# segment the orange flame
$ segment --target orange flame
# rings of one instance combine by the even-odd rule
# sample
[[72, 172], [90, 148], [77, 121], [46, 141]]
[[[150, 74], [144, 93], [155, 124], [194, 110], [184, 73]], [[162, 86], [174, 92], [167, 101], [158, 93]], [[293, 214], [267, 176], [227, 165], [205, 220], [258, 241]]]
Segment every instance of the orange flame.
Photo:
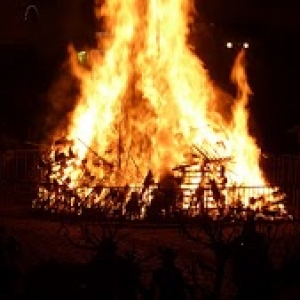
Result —
[[[89, 146], [102, 157], [118, 166], [116, 176], [110, 178], [107, 183], [120, 185], [127, 184], [140, 184], [150, 168], [157, 179], [177, 165], [191, 162], [191, 153], [194, 146], [202, 149], [210, 157], [225, 157], [232, 158], [228, 164], [228, 185], [238, 185], [265, 186], [265, 181], [259, 166], [260, 151], [248, 130], [248, 114], [247, 110], [248, 98], [251, 91], [248, 85], [245, 70], [245, 51], [240, 52], [233, 67], [232, 78], [238, 89], [237, 97], [229, 109], [220, 109], [221, 105], [218, 91], [212, 82], [201, 60], [195, 55], [187, 41], [189, 30], [189, 23], [193, 21], [194, 8], [191, 0], [150, 0], [146, 1], [132, 0], [106, 0], [104, 6], [96, 8], [96, 17], [105, 17], [107, 35], [98, 41], [98, 48], [102, 50], [90, 56], [88, 69], [81, 66], [73, 59], [73, 71], [81, 83], [81, 95], [70, 120], [67, 137], [75, 141], [75, 147], [81, 159], [86, 158]], [[103, 176], [101, 169], [93, 168], [94, 175]]]
[[234, 173], [238, 175], [243, 183], [246, 183], [251, 186], [257, 186], [257, 184], [263, 185], [264, 181], [262, 173], [259, 167], [259, 163], [260, 151], [256, 144], [254, 139], [250, 136], [248, 128], [248, 122], [249, 114], [247, 110], [248, 98], [251, 93], [251, 90], [248, 84], [245, 69], [245, 52], [243, 49], [238, 55], [234, 64], [231, 76], [232, 81], [235, 83], [238, 89], [236, 102], [233, 107], [232, 135], [232, 139], [231, 143], [232, 147], [232, 154], [237, 162], [235, 165]]

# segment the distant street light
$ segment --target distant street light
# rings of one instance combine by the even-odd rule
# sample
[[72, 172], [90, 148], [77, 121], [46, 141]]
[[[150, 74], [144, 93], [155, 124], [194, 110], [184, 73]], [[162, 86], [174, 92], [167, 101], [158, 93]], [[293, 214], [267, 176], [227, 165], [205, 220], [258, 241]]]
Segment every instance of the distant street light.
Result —
[[250, 45], [248, 44], [250, 43], [244, 42], [243, 44], [243, 48], [248, 49]]
[[234, 47], [234, 46], [238, 48], [243, 47], [241, 48], [248, 49], [250, 48], [250, 44], [247, 42], [239, 43], [241, 42], [236, 42], [235, 44], [232, 42], [226, 42], [226, 48], [231, 49], [235, 48]]
[[233, 43], [231, 42], [227, 42], [226, 45], [227, 48], [229, 49], [233, 48]]

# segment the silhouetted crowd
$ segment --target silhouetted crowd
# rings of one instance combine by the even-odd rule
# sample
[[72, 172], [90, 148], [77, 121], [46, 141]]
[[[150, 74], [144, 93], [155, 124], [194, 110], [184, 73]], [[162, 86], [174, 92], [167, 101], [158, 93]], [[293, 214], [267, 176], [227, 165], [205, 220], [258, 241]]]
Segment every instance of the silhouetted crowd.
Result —
[[[152, 300], [171, 300], [206, 299], [222, 299], [213, 291], [200, 295], [195, 292], [199, 283], [188, 280], [185, 271], [177, 266], [177, 251], [169, 247], [162, 247], [157, 250], [155, 255], [159, 263], [150, 273], [149, 280], [145, 280], [145, 276], [137, 257], [135, 253], [127, 252], [122, 254], [116, 241], [111, 237], [102, 238], [94, 255], [87, 263], [67, 263], [54, 260], [48, 260], [33, 266], [23, 274], [17, 266], [17, 259], [22, 253], [22, 248], [20, 244], [14, 237], [7, 234], [4, 227], [0, 227], [0, 289], [0, 299], [78, 299], [131, 300], [139, 299]], [[254, 299], [276, 299], [274, 293], [276, 282], [274, 269], [269, 260], [269, 245], [265, 235], [258, 231], [255, 220], [249, 218], [244, 224], [241, 232], [227, 246], [231, 275], [236, 291], [235, 296], [229, 299], [247, 300]]]

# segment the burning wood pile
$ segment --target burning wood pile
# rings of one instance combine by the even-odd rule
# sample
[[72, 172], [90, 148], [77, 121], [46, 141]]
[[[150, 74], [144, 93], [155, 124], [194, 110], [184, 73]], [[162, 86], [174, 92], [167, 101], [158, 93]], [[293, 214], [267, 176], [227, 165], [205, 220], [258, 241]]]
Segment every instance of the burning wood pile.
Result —
[[[257, 218], [270, 219], [279, 219], [290, 218], [284, 207], [285, 195], [275, 188], [263, 186], [259, 187], [236, 186], [228, 185], [227, 174], [229, 172], [228, 167], [232, 158], [209, 157], [206, 151], [195, 146], [192, 148], [197, 151], [192, 153], [193, 163], [176, 166], [173, 171], [161, 178], [159, 182], [155, 182], [154, 175], [149, 170], [140, 186], [109, 186], [110, 178], [115, 176], [118, 171], [115, 166], [90, 149], [91, 161], [84, 159], [79, 161], [78, 154], [73, 150], [74, 140], [60, 139], [53, 144], [49, 151], [43, 153], [39, 166], [42, 172], [42, 180], [39, 184], [39, 193], [32, 203], [32, 209], [58, 214], [91, 215], [101, 215], [107, 218], [117, 218], [124, 217], [130, 220], [153, 219], [162, 218], [175, 220], [179, 214], [192, 218], [202, 215], [208, 215], [215, 219], [224, 219], [228, 220], [245, 219], [249, 213], [255, 213]], [[97, 167], [101, 176], [95, 176], [89, 169], [90, 164]], [[77, 172], [75, 181], [73, 180], [74, 170]]]
[[233, 183], [229, 180], [232, 172], [231, 167], [234, 158], [230, 157], [220, 157], [214, 151], [214, 155], [209, 155], [207, 151], [194, 146], [197, 153], [193, 155], [196, 161], [193, 164], [176, 167], [174, 170], [180, 174], [182, 188], [185, 200], [183, 206], [196, 213], [207, 214], [216, 219], [245, 219], [250, 214], [255, 214], [257, 218], [270, 219], [275, 219], [290, 218], [285, 209], [285, 202], [286, 196], [278, 187], [262, 186], [250, 186]]
[[109, 215], [125, 215], [130, 219], [153, 217], [160, 215], [170, 216], [179, 211], [192, 217], [201, 214], [208, 214], [215, 218], [242, 217], [249, 209], [265, 216], [281, 217], [286, 215], [282, 196], [276, 189], [269, 187], [259, 164], [260, 150], [248, 127], [249, 112], [247, 108], [251, 91], [247, 81], [245, 49], [238, 53], [232, 69], [231, 79], [237, 90], [236, 95], [230, 95], [216, 86], [200, 58], [194, 52], [189, 42], [191, 24], [195, 16], [193, 0], [104, 0], [95, 9], [95, 15], [104, 22], [104, 31], [110, 34], [99, 37], [96, 49], [101, 51], [88, 51], [85, 64], [79, 63], [76, 49], [70, 49], [70, 63], [72, 75], [77, 79], [80, 89], [74, 110], [67, 115], [68, 124], [57, 128], [55, 135], [67, 137], [64, 141], [56, 142], [44, 156], [41, 163], [44, 179], [40, 186], [40, 194], [33, 204], [34, 208], [42, 208], [49, 211], [82, 214], [88, 209], [93, 208]]

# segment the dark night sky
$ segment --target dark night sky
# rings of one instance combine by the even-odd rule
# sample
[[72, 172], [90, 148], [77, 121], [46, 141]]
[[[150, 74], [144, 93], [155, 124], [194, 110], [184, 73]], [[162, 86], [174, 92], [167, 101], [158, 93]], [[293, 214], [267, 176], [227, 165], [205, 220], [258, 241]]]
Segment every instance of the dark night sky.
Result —
[[[251, 125], [263, 149], [274, 152], [291, 152], [296, 150], [296, 138], [288, 131], [296, 122], [300, 122], [300, 106], [298, 96], [298, 87], [300, 64], [300, 46], [298, 42], [300, 35], [300, 2], [288, 0], [284, 1], [256, 0], [202, 0], [197, 2], [197, 7], [199, 11], [198, 22], [214, 23], [213, 27], [208, 26], [210, 34], [206, 38], [202, 37], [194, 41], [206, 64], [213, 78], [223, 86], [228, 85], [228, 79], [234, 56], [234, 50], [225, 49], [225, 40], [250, 41], [250, 47], [248, 51], [248, 70], [250, 82], [254, 93], [250, 106], [252, 114]], [[1, 115], [3, 120], [35, 124], [29, 112], [44, 105], [40, 100], [40, 96], [47, 88], [57, 70], [55, 66], [60, 60], [68, 42], [72, 41], [80, 45], [90, 42], [92, 29], [91, 13], [87, 0], [35, 0], [40, 10], [42, 18], [39, 22], [29, 25], [22, 22], [21, 17], [27, 0], [7, 0], [1, 2], [0, 20], [0, 97], [2, 102], [9, 103], [9, 109], [2, 109]], [[21, 115], [17, 118], [13, 118], [17, 114]], [[29, 114], [23, 114], [26, 109]]]
[[[296, 135], [288, 132], [300, 119], [300, 100], [298, 96], [300, 61], [300, 46], [298, 41], [300, 37], [300, 3], [296, 1], [261, 1], [255, 0], [249, 1], [227, 0], [229, 1], [203, 0], [198, 2], [199, 20], [203, 17], [215, 23], [214, 34], [221, 41], [216, 43], [215, 50], [211, 52], [207, 51], [207, 59], [213, 77], [223, 82], [227, 80], [233, 58], [232, 51], [220, 50], [227, 39], [231, 40], [233, 36], [237, 41], [250, 41], [250, 48], [248, 52], [248, 73], [251, 86], [254, 93], [251, 100], [250, 107], [252, 112], [251, 125], [262, 147], [267, 151], [292, 152], [297, 150]], [[224, 69], [221, 73], [219, 68]]]

